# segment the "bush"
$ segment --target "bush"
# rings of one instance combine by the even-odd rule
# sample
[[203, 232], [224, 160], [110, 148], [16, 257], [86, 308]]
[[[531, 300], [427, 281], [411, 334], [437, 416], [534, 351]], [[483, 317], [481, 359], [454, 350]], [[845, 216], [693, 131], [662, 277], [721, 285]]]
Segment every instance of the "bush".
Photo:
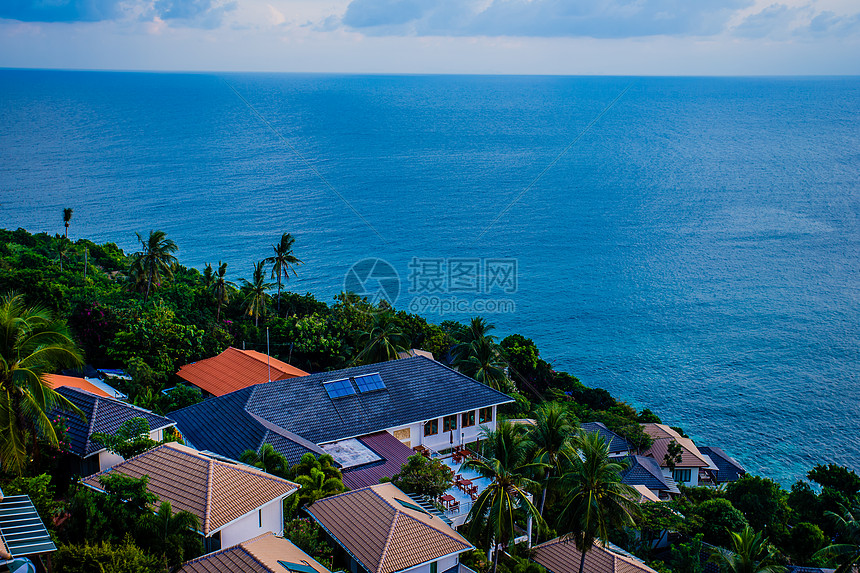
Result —
[[729, 546], [730, 542], [729, 531], [738, 532], [748, 524], [743, 514], [726, 499], [714, 499], [703, 502], [697, 509], [696, 513], [702, 520], [701, 531], [706, 542], [724, 547]]
[[310, 555], [320, 563], [330, 569], [333, 567], [333, 549], [321, 537], [321, 529], [314, 521], [307, 519], [297, 519], [285, 523], [284, 533], [284, 537], [288, 539], [298, 547]]
[[116, 545], [106, 542], [96, 545], [61, 545], [52, 557], [55, 573], [164, 573], [165, 565], [156, 557], [147, 554], [133, 543], [130, 537], [126, 537], [121, 544]]

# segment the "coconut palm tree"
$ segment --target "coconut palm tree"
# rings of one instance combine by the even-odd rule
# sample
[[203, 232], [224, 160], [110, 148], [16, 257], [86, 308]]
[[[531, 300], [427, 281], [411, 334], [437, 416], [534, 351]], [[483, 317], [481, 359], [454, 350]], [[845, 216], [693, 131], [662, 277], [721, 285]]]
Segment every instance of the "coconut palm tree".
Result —
[[506, 373], [507, 364], [502, 355], [499, 346], [486, 337], [471, 343], [458, 360], [454, 362], [455, 367], [462, 373], [473, 378], [478, 381], [497, 390], [504, 391], [509, 390], [510, 382]]
[[65, 238], [68, 238], [68, 230], [73, 213], [73, 208], [63, 208], [63, 220], [65, 228]]
[[199, 528], [199, 521], [197, 516], [187, 511], [174, 512], [169, 501], [163, 501], [155, 513], [145, 513], [138, 524], [138, 537], [140, 544], [154, 554], [163, 556], [169, 567], [177, 565], [187, 559], [198, 555], [202, 549], [202, 543], [200, 537], [195, 533]]
[[356, 364], [369, 364], [396, 359], [399, 353], [408, 350], [409, 339], [403, 332], [393, 311], [388, 310], [373, 315], [369, 330], [355, 333], [359, 345], [362, 349], [354, 360]]
[[60, 266], [60, 271], [62, 274], [63, 268], [63, 263], [70, 250], [71, 242], [65, 237], [58, 235], [55, 244], [55, 246]]
[[495, 431], [482, 430], [482, 439], [486, 439], [485, 448], [488, 458], [469, 459], [461, 466], [465, 470], [472, 470], [491, 482], [474, 502], [467, 518], [470, 536], [475, 539], [484, 537], [494, 545], [493, 572], [497, 570], [498, 554], [506, 549], [515, 535], [514, 525], [516, 516], [523, 513], [542, 523], [542, 517], [532, 502], [528, 490], [538, 485], [526, 476], [538, 469], [540, 464], [528, 463], [526, 446], [521, 429], [502, 420]]
[[634, 489], [621, 482], [622, 464], [610, 459], [608, 445], [598, 433], [587, 433], [580, 430], [573, 439], [573, 447], [578, 453], [572, 457], [572, 465], [561, 477], [561, 489], [567, 492], [559, 519], [559, 531], [567, 531], [564, 537], [574, 543], [581, 553], [579, 572], [583, 572], [586, 555], [596, 539], [606, 544], [611, 530], [634, 524], [633, 517], [638, 509], [637, 501], [638, 495]]
[[828, 546], [816, 553], [815, 558], [832, 558], [840, 563], [835, 573], [855, 573], [860, 572], [860, 522], [857, 518], [860, 513], [860, 503], [856, 503], [853, 510], [842, 506], [842, 515], [829, 511], [824, 514], [836, 521], [836, 529], [839, 535], [837, 539], [840, 543], [835, 543]]
[[489, 333], [496, 328], [494, 325], [485, 321], [482, 317], [476, 316], [471, 319], [469, 324], [462, 327], [455, 331], [453, 336], [457, 343], [453, 349], [453, 354], [455, 363], [460, 360], [465, 360], [470, 355], [472, 345], [477, 342], [482, 341], [486, 341], [491, 345], [496, 343], [497, 339], [495, 335]]
[[156, 286], [160, 284], [162, 277], [173, 278], [172, 269], [177, 260], [173, 254], [179, 249], [173, 240], [167, 238], [165, 231], [151, 231], [146, 241], [139, 233], [135, 233], [142, 246], [142, 251], [132, 254], [131, 273], [139, 285], [145, 284], [144, 305], [147, 301], [154, 281]]
[[36, 439], [39, 434], [55, 447], [60, 443], [48, 414], [56, 405], [84, 417], [79, 409], [52, 388], [43, 377], [59, 368], [82, 365], [82, 356], [64, 322], [56, 320], [49, 311], [41, 307], [26, 307], [22, 296], [9, 293], [0, 298], [0, 459], [5, 470], [21, 475], [28, 464], [27, 438], [29, 433], [35, 456], [37, 443]]
[[220, 322], [220, 312], [223, 304], [229, 303], [229, 295], [232, 290], [236, 288], [236, 284], [225, 279], [227, 263], [219, 262], [218, 270], [213, 274], [210, 289], [217, 302], [216, 322]]
[[277, 307], [278, 313], [280, 309], [280, 299], [282, 284], [282, 275], [288, 278], [291, 269], [295, 277], [297, 274], [293, 266], [304, 263], [294, 255], [292, 250], [295, 239], [290, 233], [284, 233], [281, 238], [278, 244], [272, 246], [275, 255], [264, 259], [264, 262], [274, 264], [271, 273], [271, 278], [277, 277], [278, 290]]
[[287, 479], [289, 472], [288, 462], [285, 457], [274, 449], [272, 445], [268, 443], [264, 443], [261, 447], [258, 452], [250, 449], [244, 451], [240, 456], [239, 460], [244, 463], [254, 466], [268, 473], [282, 477]]
[[535, 420], [535, 425], [529, 432], [526, 439], [526, 446], [533, 461], [547, 465], [545, 473], [544, 482], [540, 505], [540, 512], [543, 516], [547, 491], [552, 478], [561, 475], [562, 467], [569, 467], [575, 454], [571, 444], [571, 440], [575, 427], [567, 411], [560, 402], [546, 402], [537, 409]]
[[739, 533], [729, 532], [731, 536], [732, 549], [718, 548], [713, 548], [712, 559], [717, 562], [724, 573], [779, 573], [785, 569], [776, 563], [776, 552], [767, 539], [760, 533], [755, 532], [751, 526], [747, 525]]
[[271, 298], [267, 291], [273, 287], [273, 283], [266, 282], [265, 264], [264, 260], [254, 264], [254, 270], [251, 281], [242, 278], [242, 289], [244, 296], [244, 306], [249, 317], [254, 317], [255, 326], [259, 326], [259, 319], [261, 315], [265, 315], [268, 304]]
[[202, 276], [202, 280], [204, 288], [208, 291], [211, 289], [214, 279], [214, 275], [213, 270], [211, 264], [206, 263]]

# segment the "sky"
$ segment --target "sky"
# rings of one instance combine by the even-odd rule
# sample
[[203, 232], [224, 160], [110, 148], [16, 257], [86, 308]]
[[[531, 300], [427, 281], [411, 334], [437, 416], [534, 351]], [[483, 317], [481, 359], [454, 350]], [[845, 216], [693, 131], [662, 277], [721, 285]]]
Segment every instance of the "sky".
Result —
[[0, 67], [31, 68], [193, 71], [232, 71], [425, 74], [430, 73], [608, 75], [860, 75], [860, 3], [856, 0], [543, 0], [0, 0]]

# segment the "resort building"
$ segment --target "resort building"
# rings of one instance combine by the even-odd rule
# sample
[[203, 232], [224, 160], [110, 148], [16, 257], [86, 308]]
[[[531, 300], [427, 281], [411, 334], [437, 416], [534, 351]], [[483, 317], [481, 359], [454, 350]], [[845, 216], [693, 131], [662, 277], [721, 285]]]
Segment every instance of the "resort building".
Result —
[[100, 443], [91, 439], [94, 433], [114, 434], [124, 422], [137, 418], [142, 418], [150, 425], [150, 439], [161, 442], [165, 430], [175, 426], [175, 421], [119, 400], [100, 395], [76, 387], [62, 386], [55, 390], [80, 409], [85, 417], [84, 421], [76, 413], [55, 407], [50, 414], [52, 420], [59, 417], [65, 419], [68, 426], [70, 456], [74, 460], [65, 464], [71, 473], [86, 476], [109, 468], [123, 460], [121, 456], [109, 451]]
[[391, 483], [384, 483], [318, 500], [305, 509], [335, 543], [344, 553], [351, 573], [463, 573], [469, 570], [459, 564], [459, 554], [474, 547], [436, 515], [427, 511]]
[[644, 489], [659, 500], [667, 500], [681, 493], [672, 477], [665, 472], [654, 459], [646, 456], [632, 455], [625, 460], [628, 466], [622, 473], [622, 483], [629, 485], [639, 490], [640, 494], [653, 501], [643, 490]]
[[[648, 566], [641, 560], [610, 543], [604, 547], [599, 542], [595, 542], [585, 556], [584, 571], [591, 573], [656, 573], [656, 571]], [[532, 560], [542, 566], [550, 573], [578, 573], [582, 554], [576, 547], [575, 542], [557, 538], [535, 547]]]
[[216, 551], [185, 563], [175, 573], [219, 573], [231, 571], [240, 571], [244, 573], [332, 573], [327, 569], [287, 539], [274, 535], [271, 531], [239, 544]]
[[[710, 481], [710, 471], [718, 471], [717, 466], [705, 455], [698, 448], [691, 439], [682, 437], [677, 431], [664, 424], [648, 423], [642, 425], [643, 429], [653, 440], [653, 444], [643, 455], [653, 458], [663, 470], [664, 474], [671, 478], [677, 483], [692, 487], [698, 486], [702, 481]], [[676, 461], [674, 470], [670, 470], [667, 459], [669, 444], [673, 442], [677, 443], [682, 451], [680, 461]]]
[[[428, 453], [459, 448], [479, 440], [481, 428], [495, 429], [498, 406], [513, 401], [510, 397], [423, 355], [392, 361], [278, 380], [245, 388], [171, 413], [188, 445], [236, 459], [247, 449], [256, 450], [268, 442], [293, 465], [306, 453], [330, 453], [342, 468], [345, 482], [361, 485], [395, 474], [412, 449]], [[349, 473], [387, 466], [384, 472], [378, 469], [366, 474], [363, 482], [350, 482]]]
[[202, 390], [204, 396], [221, 396], [251, 386], [270, 381], [305, 376], [309, 373], [260, 352], [229, 347], [219, 355], [183, 366], [177, 373], [180, 378]]
[[215, 458], [183, 445], [167, 443], [118, 464], [107, 471], [87, 477], [82, 483], [96, 490], [103, 491], [99, 477], [117, 473], [136, 478], [149, 475], [148, 490], [162, 501], [169, 501], [174, 512], [185, 510], [197, 516], [207, 552], [239, 544], [267, 532], [282, 534], [284, 521], [283, 500], [299, 489], [297, 484], [246, 465]]
[[585, 432], [592, 433], [597, 432], [603, 438], [609, 449], [609, 456], [614, 458], [621, 457], [625, 457], [629, 455], [633, 452], [632, 446], [623, 438], [610, 430], [602, 422], [587, 422], [579, 425]]
[[732, 457], [726, 454], [721, 448], [704, 446], [699, 448], [700, 452], [709, 458], [717, 468], [717, 470], [710, 470], [712, 480], [714, 485], [718, 485], [738, 480], [746, 474], [746, 471], [740, 463]]

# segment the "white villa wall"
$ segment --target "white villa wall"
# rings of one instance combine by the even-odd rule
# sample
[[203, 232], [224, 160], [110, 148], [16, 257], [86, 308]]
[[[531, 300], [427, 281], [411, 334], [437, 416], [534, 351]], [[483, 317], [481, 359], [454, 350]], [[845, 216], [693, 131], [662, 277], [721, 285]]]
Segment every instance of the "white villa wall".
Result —
[[[124, 458], [115, 453], [105, 450], [98, 453], [99, 471], [104, 471], [112, 467], [125, 460]], [[163, 439], [163, 430], [161, 429], [150, 431], [149, 435], [152, 440], [159, 442]]]
[[[390, 433], [410, 447], [421, 445], [437, 451], [451, 447], [451, 431], [443, 431], [443, 417], [438, 417], [438, 433], [430, 436], [424, 436], [424, 426], [427, 420], [388, 429]], [[475, 414], [475, 425], [462, 427], [462, 414], [469, 412], [468, 410], [449, 414], [457, 416], [457, 426], [453, 433], [453, 445], [457, 446], [476, 441], [479, 437], [481, 432], [481, 426], [485, 426], [492, 430], [496, 429], [497, 413], [497, 408], [493, 406], [493, 421], [482, 424], [478, 422], [478, 410], [474, 410]]]
[[[283, 505], [282, 500], [278, 499], [262, 508], [252, 512], [221, 529], [221, 547], [229, 547], [241, 543], [266, 532], [270, 531], [280, 536], [283, 532]], [[262, 516], [262, 524], [259, 523]], [[262, 515], [258, 515], [258, 510]]]
[[[437, 566], [437, 573], [442, 573], [458, 564], [459, 560], [459, 554], [455, 554], [453, 555], [449, 555], [436, 560]], [[421, 565], [404, 570], [403, 573], [429, 573], [431, 569], [429, 562]]]
[[[674, 481], [680, 485], [684, 485], [688, 487], [697, 487], [699, 484], [699, 467], [688, 467], [676, 466], [676, 470], [690, 469], [691, 478], [690, 481], [686, 481], [682, 482], [677, 480]], [[673, 472], [669, 469], [664, 467], [665, 468], [661, 468], [665, 477], [671, 478], [674, 480]]]

